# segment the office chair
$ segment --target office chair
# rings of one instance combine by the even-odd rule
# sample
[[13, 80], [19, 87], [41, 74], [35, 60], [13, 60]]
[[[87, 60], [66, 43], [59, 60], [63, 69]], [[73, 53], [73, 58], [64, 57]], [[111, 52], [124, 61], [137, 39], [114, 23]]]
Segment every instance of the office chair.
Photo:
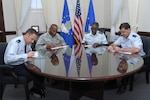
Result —
[[0, 42], [0, 100], [4, 99], [3, 98], [3, 93], [5, 88], [7, 84], [14, 84], [16, 86], [19, 84], [23, 84], [25, 86], [26, 100], [30, 100], [29, 94], [28, 83], [32, 80], [25, 78], [27, 77], [21, 76], [17, 76], [13, 70], [13, 67], [4, 63], [4, 54], [7, 44], [8, 43], [4, 43]]
[[106, 36], [106, 40], [107, 38], [106, 32], [104, 28], [100, 28], [97, 30], [101, 33], [105, 33], [103, 34]]
[[141, 70], [141, 72], [144, 71], [146, 72], [146, 83], [149, 84], [149, 79], [150, 65], [150, 37], [144, 36], [140, 37], [142, 38], [144, 51], [146, 54], [147, 55], [143, 56], [144, 61], [144, 65]]
[[[146, 55], [141, 57], [144, 59], [144, 64], [142, 68], [139, 72], [145, 72], [146, 76], [146, 83], [149, 84], [149, 80], [150, 66], [150, 37], [145, 36], [141, 36], [142, 41], [143, 43], [143, 45], [144, 53], [145, 51]], [[130, 91], [134, 90], [133, 89], [134, 75], [131, 76], [130, 87]]]
[[104, 33], [105, 35], [105, 29], [103, 28], [99, 28], [98, 31]]

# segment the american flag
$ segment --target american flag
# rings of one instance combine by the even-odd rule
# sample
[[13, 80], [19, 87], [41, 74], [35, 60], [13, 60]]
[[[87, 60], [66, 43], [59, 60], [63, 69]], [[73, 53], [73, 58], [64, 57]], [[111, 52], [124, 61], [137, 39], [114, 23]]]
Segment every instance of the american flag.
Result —
[[78, 0], [77, 1], [75, 14], [74, 25], [74, 37], [76, 41], [77, 44], [81, 44], [83, 37], [82, 33], [83, 27], [81, 14], [80, 3], [80, 1]]
[[81, 65], [82, 51], [82, 45], [80, 44], [78, 45], [74, 45], [74, 51], [75, 55], [76, 63], [77, 68], [78, 76], [80, 76], [80, 71]]

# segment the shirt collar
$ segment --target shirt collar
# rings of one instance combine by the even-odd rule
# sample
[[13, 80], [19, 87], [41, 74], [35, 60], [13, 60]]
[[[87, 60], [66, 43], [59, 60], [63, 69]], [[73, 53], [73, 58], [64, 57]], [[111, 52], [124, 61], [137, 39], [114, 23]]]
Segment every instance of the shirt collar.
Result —
[[58, 33], [55, 33], [57, 34], [53, 37], [48, 33], [49, 37], [51, 38], [56, 38]]
[[130, 32], [130, 33], [127, 39], [132, 39], [133, 32]]
[[99, 32], [97, 31], [95, 35], [92, 34], [92, 32], [90, 32], [90, 36], [94, 36], [92, 37], [98, 36]]
[[20, 38], [22, 42], [22, 43], [26, 44], [25, 41], [24, 37], [23, 36], [22, 34], [20, 37]]

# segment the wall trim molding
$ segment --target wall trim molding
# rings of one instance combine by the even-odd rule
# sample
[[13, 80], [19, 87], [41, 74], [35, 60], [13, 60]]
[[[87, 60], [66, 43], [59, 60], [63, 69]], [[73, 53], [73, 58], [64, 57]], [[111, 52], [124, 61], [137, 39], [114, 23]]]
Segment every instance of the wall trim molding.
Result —
[[8, 31], [4, 32], [5, 34], [6, 35], [16, 35], [16, 31]]
[[138, 31], [138, 34], [142, 36], [149, 36], [150, 38], [150, 32], [148, 32]]
[[[142, 36], [149, 36], [150, 38], [150, 32], [138, 31], [137, 33]], [[16, 35], [16, 31], [8, 31], [4, 32], [5, 34], [6, 35]], [[110, 28], [100, 28], [103, 29], [108, 32], [110, 32]], [[117, 32], [116, 34], [118, 34]]]
[[[142, 36], [149, 36], [150, 38], [150, 32], [139, 31], [136, 33]], [[103, 29], [108, 32], [112, 31], [111, 30], [110, 28], [100, 28]], [[116, 35], [120, 35], [119, 32], [116, 32]]]

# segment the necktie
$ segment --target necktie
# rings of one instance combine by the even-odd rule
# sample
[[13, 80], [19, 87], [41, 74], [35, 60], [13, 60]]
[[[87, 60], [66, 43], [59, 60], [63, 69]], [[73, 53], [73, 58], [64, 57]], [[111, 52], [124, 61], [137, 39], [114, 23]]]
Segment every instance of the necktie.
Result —
[[25, 54], [27, 52], [26, 49], [27, 45], [26, 43], [24, 48]]

